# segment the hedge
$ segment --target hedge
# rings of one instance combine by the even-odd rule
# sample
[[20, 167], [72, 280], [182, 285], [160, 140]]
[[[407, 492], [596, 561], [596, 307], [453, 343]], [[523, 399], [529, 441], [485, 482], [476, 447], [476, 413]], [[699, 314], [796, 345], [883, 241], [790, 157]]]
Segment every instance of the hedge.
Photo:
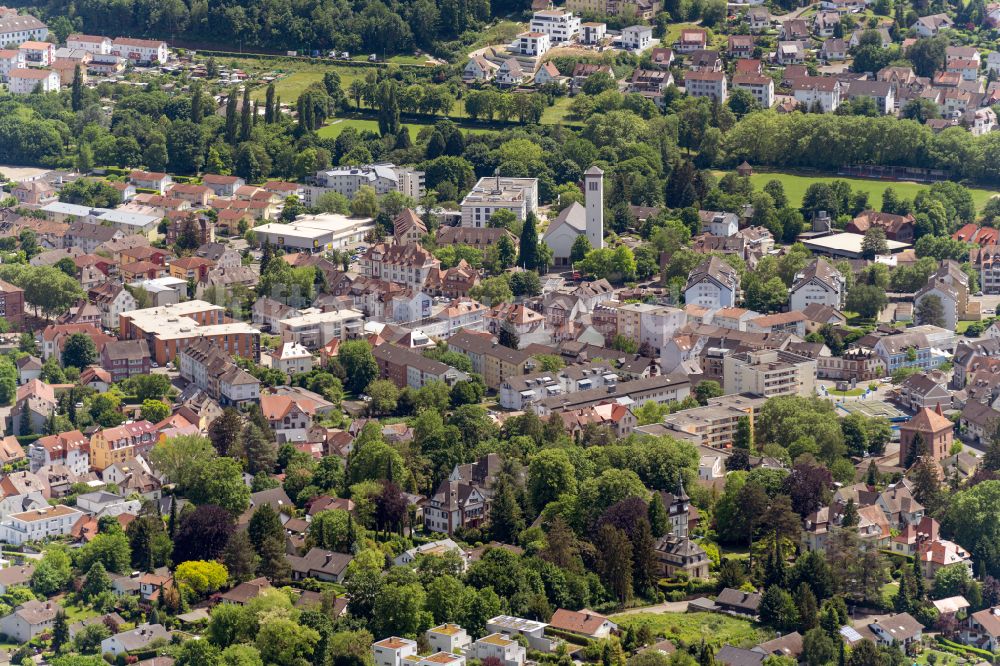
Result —
[[971, 654], [977, 655], [992, 661], [997, 656], [992, 652], [971, 646], [960, 644], [938, 635], [935, 638], [940, 645], [956, 650]]
[[320, 56], [314, 57], [306, 55], [268, 54], [256, 53], [244, 53], [224, 51], [214, 51], [198, 49], [194, 52], [199, 55], [220, 58], [232, 58], [262, 60], [287, 60], [313, 62], [319, 62], [325, 64], [350, 67], [366, 67], [385, 68], [392, 64], [401, 69], [430, 70], [426, 65], [420, 65], [412, 63], [391, 63], [383, 61], [376, 62], [349, 60], [345, 60]]
[[556, 636], [565, 640], [568, 642], [585, 647], [589, 646], [592, 642], [589, 638], [569, 632], [549, 626], [546, 629], [546, 633]]

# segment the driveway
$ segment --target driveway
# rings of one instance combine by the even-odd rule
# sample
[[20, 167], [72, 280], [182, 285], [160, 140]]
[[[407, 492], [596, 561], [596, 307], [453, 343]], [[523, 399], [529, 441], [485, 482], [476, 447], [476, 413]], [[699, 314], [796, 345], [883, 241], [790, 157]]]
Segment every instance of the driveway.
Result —
[[688, 600], [675, 602], [667, 602], [650, 606], [633, 608], [614, 614], [617, 615], [627, 615], [643, 613], [682, 613], [687, 612], [688, 606]]

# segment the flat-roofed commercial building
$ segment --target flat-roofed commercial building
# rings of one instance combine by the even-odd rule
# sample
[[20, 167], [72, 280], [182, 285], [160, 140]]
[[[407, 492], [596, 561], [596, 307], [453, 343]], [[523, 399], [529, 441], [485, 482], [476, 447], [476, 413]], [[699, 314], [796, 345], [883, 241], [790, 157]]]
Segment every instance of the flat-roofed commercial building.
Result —
[[260, 330], [246, 323], [230, 321], [225, 315], [225, 308], [203, 301], [193, 300], [174, 304], [125, 312], [120, 315], [120, 331], [123, 339], [146, 339], [154, 362], [163, 365], [170, 362], [184, 349], [198, 339], [207, 338], [212, 340], [225, 352], [233, 356], [243, 356], [258, 362], [260, 357]]
[[253, 229], [258, 242], [262, 245], [266, 242], [292, 252], [308, 252], [317, 253], [347, 247], [353, 244], [362, 242], [368, 233], [375, 227], [372, 218], [355, 218], [337, 214], [304, 215], [289, 224], [271, 223], [258, 226]]

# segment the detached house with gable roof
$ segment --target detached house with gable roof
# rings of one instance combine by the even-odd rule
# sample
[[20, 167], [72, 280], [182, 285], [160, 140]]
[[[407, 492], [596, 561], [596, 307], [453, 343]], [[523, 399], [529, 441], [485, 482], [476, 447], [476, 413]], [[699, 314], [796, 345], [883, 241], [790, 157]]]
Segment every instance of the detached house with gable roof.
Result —
[[794, 281], [790, 291], [790, 309], [802, 311], [811, 304], [823, 304], [840, 310], [844, 301], [846, 283], [843, 275], [831, 264], [825, 258], [817, 258], [808, 266], [794, 276]]
[[717, 257], [713, 256], [700, 263], [689, 275], [684, 292], [686, 303], [698, 305], [713, 309], [735, 306], [739, 290], [739, 280], [737, 270]]

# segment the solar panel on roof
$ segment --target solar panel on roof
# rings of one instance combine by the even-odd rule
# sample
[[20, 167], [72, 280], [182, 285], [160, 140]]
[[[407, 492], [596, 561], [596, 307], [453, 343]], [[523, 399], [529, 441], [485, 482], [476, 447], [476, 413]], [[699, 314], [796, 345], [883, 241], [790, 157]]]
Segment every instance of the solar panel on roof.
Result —
[[862, 640], [862, 636], [852, 627], [848, 626], [845, 626], [841, 628], [839, 633], [853, 643], [853, 642]]

